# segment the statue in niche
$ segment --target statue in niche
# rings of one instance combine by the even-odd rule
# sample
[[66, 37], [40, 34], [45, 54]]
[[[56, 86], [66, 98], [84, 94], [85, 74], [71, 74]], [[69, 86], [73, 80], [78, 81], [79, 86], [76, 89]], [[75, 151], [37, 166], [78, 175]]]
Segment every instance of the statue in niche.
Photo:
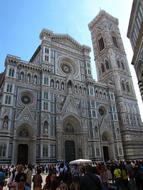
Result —
[[67, 85], [68, 93], [71, 94], [72, 92], [72, 82], [71, 81], [72, 80], [68, 81]]
[[8, 128], [8, 116], [5, 116], [3, 122], [3, 128], [6, 129]]
[[43, 128], [44, 128], [43, 132], [44, 130], [44, 133], [48, 134], [48, 127], [49, 125], [47, 121], [45, 121], [44, 124]]

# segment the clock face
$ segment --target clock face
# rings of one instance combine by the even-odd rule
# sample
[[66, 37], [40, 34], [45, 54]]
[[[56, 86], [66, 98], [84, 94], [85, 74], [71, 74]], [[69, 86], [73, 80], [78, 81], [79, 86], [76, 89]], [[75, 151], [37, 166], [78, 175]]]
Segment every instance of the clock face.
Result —
[[71, 68], [67, 63], [63, 63], [61, 67], [63, 72], [68, 74], [71, 73]]

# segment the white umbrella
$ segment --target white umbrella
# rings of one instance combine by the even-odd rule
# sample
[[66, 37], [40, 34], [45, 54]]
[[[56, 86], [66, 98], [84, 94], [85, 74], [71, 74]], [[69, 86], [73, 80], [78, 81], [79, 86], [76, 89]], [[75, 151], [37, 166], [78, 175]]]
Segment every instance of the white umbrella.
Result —
[[78, 164], [76, 165], [83, 164], [92, 164], [92, 161], [88, 159], [78, 159], [76, 160], [70, 161], [69, 165], [70, 164], [71, 165]]

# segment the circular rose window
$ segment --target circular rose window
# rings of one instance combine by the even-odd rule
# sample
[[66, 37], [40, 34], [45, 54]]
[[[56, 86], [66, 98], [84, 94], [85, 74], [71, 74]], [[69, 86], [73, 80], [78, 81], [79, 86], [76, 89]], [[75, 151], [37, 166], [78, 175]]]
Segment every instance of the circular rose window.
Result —
[[27, 104], [31, 103], [31, 99], [28, 95], [24, 95], [21, 97], [21, 101], [25, 104]]
[[99, 110], [99, 114], [102, 116], [106, 114], [106, 111], [104, 107], [100, 107]]
[[63, 63], [61, 67], [63, 72], [68, 74], [69, 73], [71, 72], [71, 68], [67, 63]]

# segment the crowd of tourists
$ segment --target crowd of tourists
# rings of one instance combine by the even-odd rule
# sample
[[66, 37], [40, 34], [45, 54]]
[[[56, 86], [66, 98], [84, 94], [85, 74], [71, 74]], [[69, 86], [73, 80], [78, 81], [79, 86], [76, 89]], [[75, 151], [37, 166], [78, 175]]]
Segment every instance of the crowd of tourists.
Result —
[[0, 166], [0, 190], [3, 190], [6, 185], [9, 190], [28, 190], [32, 189], [37, 190], [93, 190], [110, 190], [114, 189], [121, 190], [143, 190], [143, 161], [111, 161], [113, 162], [103, 163], [104, 162], [93, 163], [92, 165], [88, 164], [84, 165], [85, 164], [77, 165], [78, 164], [70, 165], [62, 162], [55, 164], [48, 164], [32, 166], [30, 164], [26, 166], [21, 165], [13, 166], [15, 165], [9, 166]]

